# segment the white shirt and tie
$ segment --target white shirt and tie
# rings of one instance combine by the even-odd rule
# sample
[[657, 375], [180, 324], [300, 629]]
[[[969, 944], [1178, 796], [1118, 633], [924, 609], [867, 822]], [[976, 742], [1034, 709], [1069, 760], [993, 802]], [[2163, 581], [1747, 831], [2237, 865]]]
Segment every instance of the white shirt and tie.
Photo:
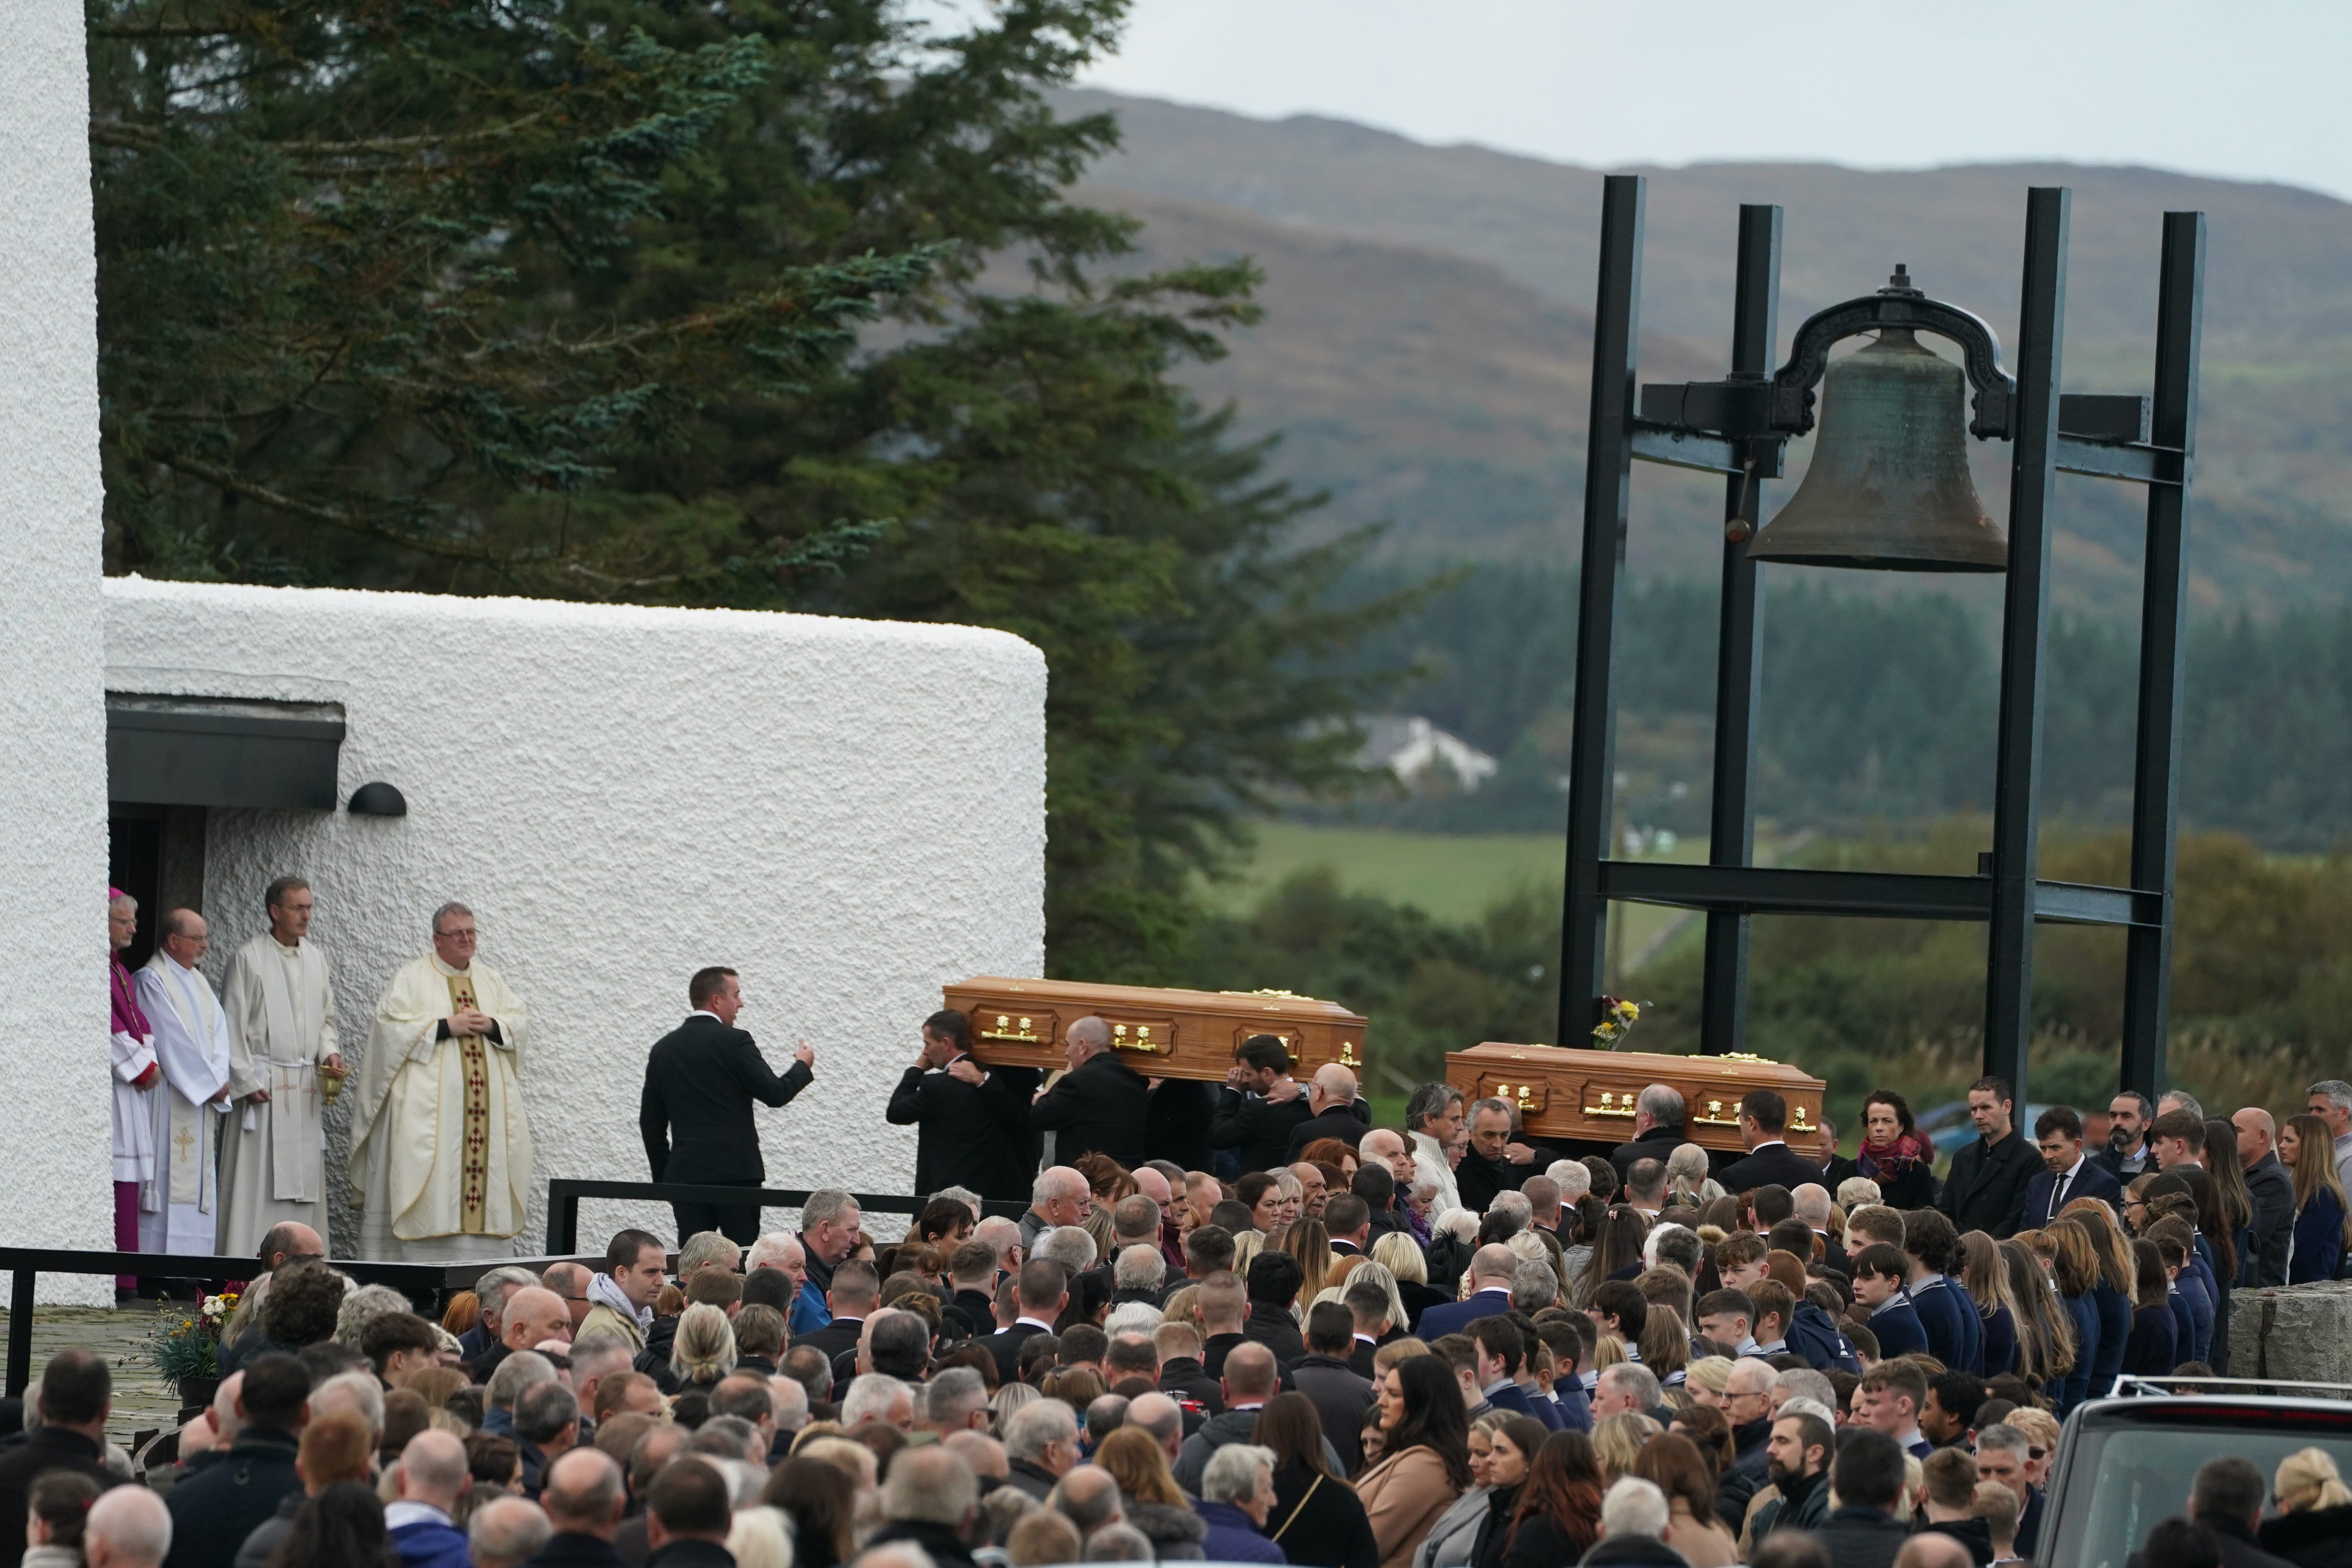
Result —
[[2070, 1192], [2078, 1179], [2086, 1163], [2087, 1156], [2079, 1153], [2074, 1164], [2055, 1178], [2047, 1209], [2042, 1223], [2045, 1226], [2060, 1214]]

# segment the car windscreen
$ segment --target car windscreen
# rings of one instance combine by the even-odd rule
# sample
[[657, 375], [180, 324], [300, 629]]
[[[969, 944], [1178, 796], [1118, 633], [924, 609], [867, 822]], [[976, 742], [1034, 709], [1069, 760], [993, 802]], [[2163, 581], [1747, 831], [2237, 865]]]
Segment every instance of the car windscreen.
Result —
[[2155, 1524], [2168, 1517], [2187, 1514], [2187, 1501], [2197, 1468], [2220, 1454], [2247, 1458], [2270, 1484], [2283, 1458], [2305, 1447], [2317, 1447], [2333, 1456], [2340, 1471], [2352, 1475], [2352, 1426], [2331, 1425], [2328, 1431], [2256, 1426], [2174, 1426], [2084, 1429], [2068, 1466], [2066, 1517], [2047, 1521], [2034, 1558], [2050, 1568], [2123, 1568]]

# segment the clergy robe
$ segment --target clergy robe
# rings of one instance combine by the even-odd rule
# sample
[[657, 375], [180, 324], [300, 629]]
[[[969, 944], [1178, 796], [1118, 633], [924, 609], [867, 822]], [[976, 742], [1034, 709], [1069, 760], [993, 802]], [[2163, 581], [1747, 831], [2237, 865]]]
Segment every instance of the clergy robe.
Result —
[[[336, 1254], [329, 1226], [319, 1064], [340, 1051], [328, 966], [315, 942], [285, 946], [266, 931], [241, 948], [232, 960], [222, 995], [230, 1045], [229, 1088], [236, 1105], [228, 1122], [222, 1171], [218, 1252], [224, 1256], [253, 1256], [271, 1226], [289, 1221], [310, 1226]], [[270, 1095], [268, 1104], [248, 1098], [258, 1088]]]
[[[157, 1156], [163, 1142], [158, 1123], [163, 1108], [153, 1081], [139, 1087], [137, 1083], [157, 1067], [151, 1023], [141, 1007], [131, 978], [118, 956], [110, 951], [110, 1061], [112, 1069], [111, 1140], [115, 1242], [118, 1252], [140, 1250], [141, 1218], [162, 1203], [157, 1188]], [[135, 1289], [135, 1277], [118, 1277], [118, 1289]]]
[[[510, 1256], [526, 1215], [533, 1150], [516, 1065], [529, 1023], [523, 1004], [496, 972], [478, 960], [460, 972], [429, 953], [401, 968], [381, 997], [360, 1073], [360, 1097], [352, 1108], [353, 1163], [361, 1173], [362, 1252], [367, 1258], [397, 1261], [446, 1260]], [[494, 1021], [497, 1032], [488, 1037], [446, 1037], [443, 1024], [467, 1002]]]
[[141, 1251], [210, 1255], [218, 1244], [217, 1151], [221, 1105], [228, 1086], [230, 1049], [226, 1013], [202, 973], [180, 965], [160, 948], [135, 977], [141, 1004], [154, 1028], [155, 1051], [165, 1080], [153, 1095], [164, 1102], [160, 1161], [163, 1201], [156, 1212], [141, 1215]]

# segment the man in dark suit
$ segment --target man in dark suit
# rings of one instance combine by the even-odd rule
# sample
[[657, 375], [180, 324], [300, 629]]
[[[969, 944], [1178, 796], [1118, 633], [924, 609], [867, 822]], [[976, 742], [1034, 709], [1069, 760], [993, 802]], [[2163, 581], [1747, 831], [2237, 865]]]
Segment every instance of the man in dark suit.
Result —
[[1053, 1334], [1053, 1326], [1067, 1301], [1068, 1278], [1060, 1265], [1045, 1259], [1030, 1259], [1022, 1266], [1016, 1285], [1018, 1315], [1013, 1324], [981, 1342], [995, 1358], [1003, 1384], [1018, 1381], [1020, 1351], [1026, 1342], [1039, 1334]]
[[1816, 1136], [1817, 1147], [1806, 1152], [1809, 1161], [1818, 1166], [1822, 1173], [1816, 1179], [1833, 1197], [1838, 1187], [1843, 1181], [1859, 1173], [1857, 1161], [1839, 1154], [1836, 1125], [1826, 1114], [1820, 1119]]
[[30, 1396], [29, 1430], [11, 1447], [0, 1447], [0, 1558], [13, 1563], [24, 1554], [26, 1541], [28, 1491], [38, 1474], [62, 1468], [88, 1478], [102, 1491], [121, 1480], [104, 1463], [105, 1424], [111, 1406], [111, 1380], [108, 1362], [86, 1350], [64, 1350], [50, 1359]]
[[[765, 1180], [764, 1163], [752, 1112], [754, 1102], [780, 1109], [808, 1086], [813, 1078], [814, 1050], [803, 1041], [796, 1047], [794, 1065], [780, 1077], [769, 1068], [751, 1035], [733, 1026], [743, 1004], [737, 972], [721, 966], [698, 971], [689, 982], [690, 1014], [679, 1027], [656, 1044], [648, 1059], [640, 1108], [640, 1125], [654, 1183], [759, 1187]], [[746, 1247], [761, 1234], [758, 1205], [673, 1204], [680, 1238], [714, 1228]]]
[[1633, 1163], [1647, 1157], [1664, 1163], [1679, 1145], [1689, 1141], [1685, 1127], [1687, 1111], [1683, 1095], [1670, 1086], [1654, 1083], [1642, 1090], [1635, 1103], [1634, 1138], [1612, 1149], [1608, 1157], [1622, 1182]]
[[1727, 1191], [1736, 1194], [1768, 1185], [1780, 1185], [1791, 1190], [1807, 1183], [1818, 1183], [1822, 1173], [1817, 1165], [1797, 1155], [1784, 1141], [1788, 1114], [1786, 1100], [1776, 1091], [1761, 1088], [1749, 1090], [1740, 1102], [1738, 1119], [1742, 1141], [1749, 1153], [1723, 1170], [1717, 1177]]
[[1034, 1068], [984, 1068], [971, 1057], [970, 1023], [962, 1013], [944, 1009], [924, 1021], [921, 1054], [906, 1070], [889, 1100], [885, 1116], [889, 1124], [919, 1127], [914, 1193], [919, 1197], [956, 1184], [965, 1186], [992, 1200], [1017, 1201], [1027, 1197], [1036, 1163], [1027, 1112], [1040, 1077]]
[[1234, 1050], [1234, 1063], [1220, 1090], [1207, 1137], [1211, 1148], [1233, 1151], [1242, 1173], [1277, 1171], [1293, 1158], [1287, 1152], [1292, 1133], [1314, 1114], [1304, 1087], [1291, 1078], [1292, 1058], [1280, 1036], [1262, 1034], [1248, 1037]]
[[1336, 1138], [1354, 1148], [1370, 1126], [1368, 1104], [1359, 1098], [1356, 1075], [1347, 1068], [1332, 1062], [1318, 1068], [1309, 1082], [1307, 1096], [1309, 1116], [1292, 1130], [1284, 1152], [1284, 1163], [1297, 1163], [1309, 1144], [1325, 1138]]
[[2253, 1209], [2252, 1227], [2254, 1244], [2244, 1260], [2240, 1283], [2255, 1287], [2282, 1286], [2286, 1282], [2289, 1247], [2296, 1215], [2292, 1183], [2273, 1151], [2275, 1122], [2268, 1111], [2255, 1106], [2236, 1110], [2231, 1119], [2238, 1131], [2238, 1152]]
[[2121, 1209], [2122, 1187], [2115, 1176], [2084, 1153], [2081, 1116], [2072, 1107], [2055, 1106], [2044, 1110], [2036, 1121], [2036, 1138], [2045, 1168], [2025, 1185], [2011, 1230], [2044, 1227], [2074, 1197], [2099, 1197]]
[[1510, 1285], [1518, 1260], [1509, 1248], [1496, 1242], [1480, 1247], [1473, 1256], [1468, 1270], [1474, 1289], [1466, 1299], [1431, 1306], [1423, 1314], [1415, 1331], [1426, 1342], [1432, 1342], [1445, 1334], [1463, 1331], [1468, 1324], [1482, 1317], [1510, 1310]]
[[1054, 1162], [1064, 1166], [1087, 1152], [1102, 1152], [1129, 1169], [1145, 1162], [1150, 1091], [1145, 1079], [1120, 1059], [1112, 1048], [1110, 1026], [1099, 1016], [1089, 1015], [1075, 1020], [1065, 1034], [1065, 1053], [1070, 1070], [1030, 1107], [1029, 1124], [1034, 1131], [1056, 1133]]
[[2023, 1201], [2023, 1188], [2043, 1166], [2035, 1147], [2023, 1139], [2012, 1124], [2013, 1093], [2006, 1079], [1990, 1076], [1979, 1079], [1966, 1092], [1969, 1114], [1980, 1138], [1955, 1152], [1945, 1186], [1937, 1205], [1960, 1233], [1980, 1229], [1999, 1240], [2011, 1236]]

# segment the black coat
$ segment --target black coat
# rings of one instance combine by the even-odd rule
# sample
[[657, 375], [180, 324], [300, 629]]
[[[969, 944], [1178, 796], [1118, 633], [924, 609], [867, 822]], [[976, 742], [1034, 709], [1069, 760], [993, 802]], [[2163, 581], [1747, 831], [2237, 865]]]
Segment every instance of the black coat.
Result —
[[[0, 1562], [15, 1564], [22, 1556], [26, 1545], [27, 1501], [31, 1483], [40, 1474], [53, 1468], [67, 1469], [90, 1478], [103, 1491], [121, 1480], [103, 1465], [100, 1445], [81, 1434], [42, 1425], [0, 1449]], [[226, 1568], [242, 1538], [232, 1540], [219, 1561]]]
[[1880, 1510], [1849, 1506], [1832, 1510], [1812, 1534], [1828, 1552], [1831, 1568], [1889, 1568], [1909, 1535], [1908, 1528]]
[[1244, 1324], [1244, 1338], [1267, 1346], [1273, 1352], [1280, 1369], [1286, 1371], [1305, 1356], [1306, 1352], [1299, 1328], [1286, 1308], [1264, 1302], [1253, 1302]]
[[780, 1078], [761, 1055], [751, 1034], [697, 1013], [652, 1047], [641, 1096], [640, 1126], [654, 1182], [757, 1185], [765, 1180], [765, 1169], [752, 1111], [754, 1103], [783, 1107], [813, 1080], [810, 1068], [796, 1062]]
[[2352, 1568], [2352, 1504], [2330, 1509], [2304, 1510], [2265, 1520], [2261, 1526], [2258, 1540], [2262, 1549], [2301, 1568]]
[[1728, 1193], [1739, 1194], [1768, 1185], [1780, 1185], [1791, 1190], [1807, 1183], [1821, 1184], [1823, 1173], [1818, 1166], [1799, 1155], [1782, 1142], [1763, 1145], [1724, 1169], [1717, 1178]]
[[1268, 1538], [1281, 1547], [1289, 1563], [1320, 1568], [1377, 1568], [1382, 1558], [1364, 1507], [1350, 1486], [1299, 1464], [1279, 1469], [1274, 1476], [1276, 1501], [1264, 1527]]
[[1291, 1132], [1285, 1152], [1285, 1163], [1297, 1163], [1307, 1145], [1323, 1138], [1337, 1138], [1354, 1149], [1370, 1127], [1369, 1105], [1361, 1097], [1345, 1106], [1335, 1106], [1299, 1123]]
[[856, 1347], [863, 1331], [864, 1319], [835, 1317], [824, 1327], [793, 1337], [791, 1343], [793, 1349], [805, 1347], [817, 1350], [830, 1361]]
[[1948, 1535], [1960, 1542], [1969, 1552], [1977, 1568], [1986, 1568], [1993, 1560], [1993, 1548], [1988, 1521], [1974, 1517], [1957, 1521], [1920, 1523], [1915, 1533], [1935, 1532]]
[[1504, 1160], [1487, 1160], [1474, 1149], [1466, 1150], [1454, 1173], [1461, 1205], [1483, 1215], [1495, 1196], [1505, 1190], [1517, 1191], [1533, 1171], [1532, 1167], [1514, 1165]]
[[1150, 1106], [1148, 1082], [1111, 1051], [1104, 1050], [1066, 1074], [1029, 1109], [1029, 1124], [1034, 1131], [1055, 1131], [1055, 1163], [1066, 1166], [1084, 1153], [1100, 1152], [1129, 1168], [1144, 1163]]
[[536, 1556], [529, 1560], [526, 1568], [620, 1568], [625, 1561], [610, 1542], [599, 1537], [580, 1532], [563, 1531], [553, 1535]]
[[952, 1185], [963, 1185], [992, 1200], [1020, 1201], [1028, 1199], [1035, 1169], [1033, 1138], [1028, 1126], [1028, 1106], [1040, 1078], [1035, 1068], [992, 1068], [982, 1085], [966, 1084], [943, 1068], [930, 1072], [915, 1065], [907, 1068], [889, 1100], [885, 1117], [892, 1125], [916, 1125], [919, 1131], [913, 1193], [919, 1197]]
[[1954, 1152], [1937, 1206], [1961, 1234], [1979, 1229], [1999, 1240], [2015, 1235], [2023, 1205], [2025, 1187], [2045, 1167], [2036, 1146], [2013, 1131], [1990, 1150], [1981, 1137]]
[[1166, 1160], [1186, 1170], [1208, 1170], [1213, 1161], [1208, 1130], [1215, 1111], [1216, 1086], [1207, 1082], [1169, 1079], [1149, 1092], [1144, 1156], [1149, 1160]]
[[[2221, 1568], [2291, 1568], [2290, 1561], [2263, 1549], [2242, 1521], [2215, 1514], [2196, 1515], [2194, 1521], [2206, 1527], [2216, 1539]], [[2145, 1552], [2136, 1552], [2127, 1559], [2126, 1568], [2143, 1568]]]
[[295, 1464], [299, 1442], [293, 1434], [264, 1428], [247, 1428], [219, 1461], [178, 1483], [165, 1501], [173, 1521], [173, 1543], [164, 1568], [229, 1568], [247, 1536], [275, 1515], [283, 1498], [303, 1489]]
[[1633, 1164], [1643, 1158], [1655, 1158], [1664, 1163], [1681, 1144], [1691, 1141], [1684, 1125], [1654, 1127], [1610, 1151], [1608, 1158], [1619, 1175], [1621, 1186]]
[[922, 1521], [895, 1521], [885, 1523], [868, 1541], [867, 1549], [898, 1542], [910, 1542], [923, 1550], [937, 1568], [972, 1568], [973, 1561], [968, 1543], [949, 1525]]
[[1293, 1132], [1312, 1117], [1306, 1093], [1277, 1103], [1228, 1086], [1219, 1089], [1208, 1136], [1210, 1147], [1234, 1152], [1243, 1173], [1276, 1170], [1292, 1162], [1287, 1152]]
[[2260, 1162], [2243, 1173], [2253, 1207], [2252, 1231], [2254, 1241], [2251, 1272], [2242, 1274], [2240, 1283], [2261, 1287], [2283, 1286], [2287, 1283], [2288, 1249], [2297, 1216], [2291, 1180], [2273, 1152], [2267, 1152]]
[[2061, 1200], [2056, 1198], [2056, 1175], [2044, 1167], [2027, 1183], [2021, 1203], [2019, 1228], [2045, 1228], [2053, 1216], [2053, 1210], [2063, 1210], [2063, 1204], [2084, 1196], [2101, 1198], [2121, 1208], [2122, 1186], [2105, 1168], [2085, 1158]]
[[1197, 1402], [1212, 1415], [1223, 1413], [1222, 1385], [1219, 1378], [1206, 1372], [1199, 1358], [1178, 1357], [1163, 1362], [1159, 1369], [1158, 1383], [1161, 1391], [1180, 1400], [1188, 1398]]
[[1291, 1369], [1295, 1387], [1316, 1404], [1324, 1432], [1339, 1453], [1349, 1476], [1362, 1468], [1361, 1431], [1364, 1414], [1374, 1399], [1372, 1384], [1344, 1359], [1315, 1352], [1306, 1356]]
[[1046, 1331], [1030, 1323], [1018, 1322], [979, 1342], [988, 1349], [997, 1362], [1002, 1384], [1018, 1382], [1020, 1350], [1028, 1340]]

